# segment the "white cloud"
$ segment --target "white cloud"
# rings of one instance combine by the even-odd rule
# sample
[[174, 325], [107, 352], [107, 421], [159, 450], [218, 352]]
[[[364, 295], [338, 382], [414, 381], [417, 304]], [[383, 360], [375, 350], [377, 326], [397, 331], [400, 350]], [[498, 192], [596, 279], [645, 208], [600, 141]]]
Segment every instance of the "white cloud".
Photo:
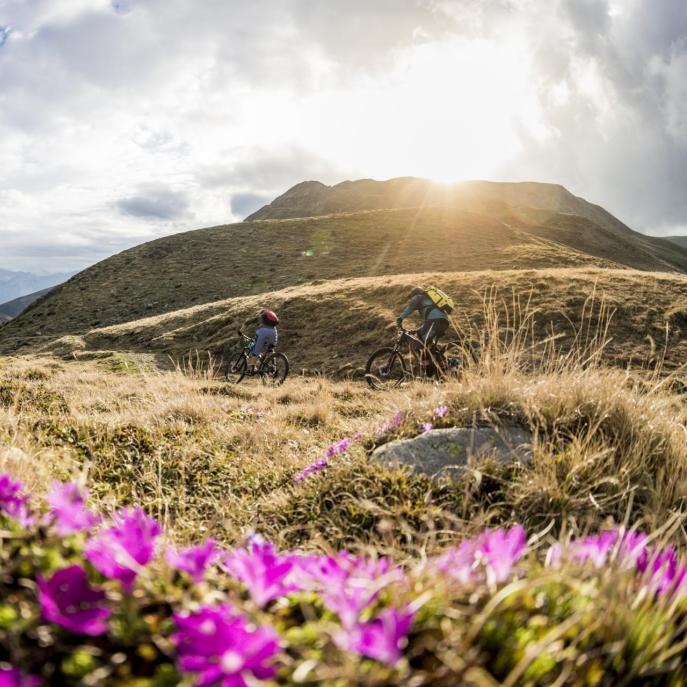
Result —
[[687, 92], [687, 5], [681, 0], [648, 3], [641, 0], [494, 0], [350, 0], [346, 4], [304, 0], [203, 0], [0, 0], [0, 215], [1, 267], [22, 267], [74, 269], [141, 240], [183, 229], [237, 220], [257, 199], [272, 196], [302, 179], [316, 178], [329, 183], [358, 176], [432, 175], [447, 178], [496, 176], [559, 181], [605, 205], [635, 226], [654, 231], [686, 224], [687, 125], [684, 106]]

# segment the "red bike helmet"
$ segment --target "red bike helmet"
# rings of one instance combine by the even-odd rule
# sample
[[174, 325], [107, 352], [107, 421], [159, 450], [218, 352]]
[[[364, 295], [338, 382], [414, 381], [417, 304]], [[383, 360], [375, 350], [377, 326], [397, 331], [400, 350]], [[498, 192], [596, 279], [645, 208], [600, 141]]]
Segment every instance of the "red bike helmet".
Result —
[[279, 324], [279, 319], [275, 312], [268, 309], [264, 309], [261, 314], [261, 317], [264, 323], [268, 324], [275, 325]]

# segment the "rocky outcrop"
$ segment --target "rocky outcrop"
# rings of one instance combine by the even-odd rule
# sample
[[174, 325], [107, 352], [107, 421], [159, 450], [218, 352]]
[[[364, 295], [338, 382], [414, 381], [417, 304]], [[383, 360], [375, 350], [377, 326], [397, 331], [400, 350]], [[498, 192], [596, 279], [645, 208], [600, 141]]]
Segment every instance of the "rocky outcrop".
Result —
[[431, 430], [410, 439], [392, 441], [377, 448], [373, 453], [370, 459], [373, 463], [387, 467], [407, 467], [417, 474], [423, 474], [433, 478], [444, 476], [458, 477], [466, 467], [474, 462], [487, 457], [495, 458], [502, 463], [527, 463], [531, 460], [532, 434], [519, 427], [511, 426], [502, 426], [498, 428], [486, 427], [459, 427]]

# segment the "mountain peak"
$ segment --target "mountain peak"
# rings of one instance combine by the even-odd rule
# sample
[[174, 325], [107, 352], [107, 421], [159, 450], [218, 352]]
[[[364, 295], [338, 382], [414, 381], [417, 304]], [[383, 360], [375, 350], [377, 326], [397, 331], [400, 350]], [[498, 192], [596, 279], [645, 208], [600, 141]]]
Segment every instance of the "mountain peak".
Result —
[[381, 181], [372, 179], [346, 180], [330, 187], [318, 181], [304, 181], [292, 187], [269, 204], [247, 217], [245, 221], [268, 219], [282, 219], [371, 210], [417, 207], [463, 205], [471, 201], [480, 205], [499, 203], [520, 207], [533, 207], [565, 212], [574, 212], [578, 205], [576, 197], [559, 184], [532, 182], [465, 181], [446, 185], [423, 178], [406, 176]]

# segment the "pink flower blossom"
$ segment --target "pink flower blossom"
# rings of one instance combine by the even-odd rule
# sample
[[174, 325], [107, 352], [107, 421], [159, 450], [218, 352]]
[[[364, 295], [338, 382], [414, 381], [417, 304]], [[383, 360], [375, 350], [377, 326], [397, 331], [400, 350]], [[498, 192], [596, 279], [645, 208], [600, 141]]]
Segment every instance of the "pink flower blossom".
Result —
[[397, 411], [393, 419], [393, 426], [396, 430], [401, 425], [402, 419], [402, 415], [400, 411]]
[[559, 565], [562, 559], [583, 563], [589, 562], [596, 568], [602, 568], [611, 560], [615, 560], [625, 566], [633, 566], [641, 558], [645, 558], [647, 554], [647, 535], [633, 531], [621, 533], [617, 530], [608, 530], [595, 535], [590, 535], [580, 539], [573, 540], [566, 545], [554, 544], [549, 551], [548, 557], [550, 565]]
[[438, 419], [440, 419], [446, 416], [449, 410], [448, 406], [444, 404], [440, 404], [434, 411], [434, 417]]
[[224, 604], [217, 607], [204, 607], [192, 615], [173, 615], [179, 631], [172, 636], [172, 641], [176, 644], [179, 657], [179, 667], [183, 673], [197, 675], [197, 687], [210, 687], [216, 685], [223, 687], [251, 687], [259, 680], [269, 680], [277, 674], [272, 662], [279, 652], [279, 637], [273, 629], [268, 627], [254, 627], [244, 616], [236, 615], [230, 605]]
[[374, 620], [364, 623], [356, 623], [349, 629], [339, 633], [334, 640], [341, 648], [384, 663], [391, 666], [396, 665], [402, 656], [402, 651], [407, 641], [407, 636], [412, 626], [413, 620], [413, 614], [392, 608], [384, 608]]
[[299, 483], [303, 481], [308, 477], [327, 468], [329, 464], [330, 459], [347, 451], [359, 435], [353, 437], [347, 437], [335, 444], [330, 445], [327, 449], [325, 455], [321, 457], [316, 461], [295, 475], [292, 479], [295, 483]]
[[207, 568], [213, 564], [219, 556], [219, 551], [214, 540], [210, 538], [203, 544], [190, 547], [179, 551], [172, 547], [168, 549], [165, 557], [168, 564], [176, 570], [187, 573], [191, 579], [196, 584], [200, 584], [203, 580]]
[[316, 461], [298, 473], [292, 478], [295, 483], [299, 483], [303, 481], [308, 477], [327, 468], [329, 466], [329, 462], [327, 458], [321, 458]]
[[295, 587], [286, 580], [293, 566], [292, 558], [288, 556], [283, 556], [279, 554], [273, 544], [266, 542], [260, 537], [253, 537], [246, 548], [235, 549], [227, 554], [220, 565], [226, 572], [240, 580], [246, 587], [253, 601], [260, 607], [264, 607], [271, 601], [295, 591]]
[[56, 571], [48, 581], [39, 576], [37, 582], [42, 613], [44, 619], [59, 625], [77, 634], [97, 636], [107, 632], [107, 620], [112, 612], [100, 604], [105, 598], [105, 593], [90, 586], [86, 572], [80, 565], [73, 565]]
[[391, 422], [387, 419], [383, 424], [383, 425], [378, 428], [376, 432], [376, 438], [379, 438], [385, 434], [390, 430], [391, 426]]
[[38, 687], [44, 682], [40, 677], [23, 675], [17, 668], [0, 668], [0, 687]]
[[8, 474], [4, 473], [0, 475], [0, 510], [16, 520], [21, 525], [25, 527], [31, 526], [35, 522], [35, 518], [30, 515], [28, 506], [29, 496], [22, 494], [23, 486], [21, 482], [12, 480]]
[[155, 540], [161, 533], [161, 528], [155, 520], [147, 516], [141, 508], [122, 509], [114, 521], [113, 526], [103, 529], [86, 544], [85, 557], [106, 577], [119, 580], [126, 591], [130, 591], [140, 569], [152, 560], [155, 550]]
[[46, 499], [51, 508], [50, 513], [54, 520], [54, 530], [60, 536], [67, 536], [78, 531], [90, 529], [100, 521], [98, 516], [85, 508], [85, 500], [89, 494], [86, 490], [82, 494], [78, 485], [74, 483], [63, 483], [55, 481]]
[[449, 549], [434, 561], [435, 567], [440, 571], [464, 584], [480, 581], [485, 578], [492, 583], [500, 583], [506, 580], [510, 574], [514, 565], [524, 553], [526, 542], [525, 529], [517, 525], [506, 531], [502, 529], [486, 530], [475, 538], [464, 541], [459, 547]]
[[638, 571], [643, 574], [646, 580], [648, 587], [660, 595], [668, 593], [672, 594], [680, 591], [687, 575], [687, 568], [680, 561], [672, 547], [662, 549], [646, 550], [637, 560], [636, 566]]
[[429, 422], [426, 422], [422, 424], [422, 428], [423, 432], [427, 432], [433, 429], [433, 424]]
[[338, 615], [344, 627], [351, 627], [358, 620], [360, 613], [377, 599], [381, 590], [389, 584], [403, 578], [401, 569], [392, 566], [388, 559], [382, 558], [375, 560], [354, 556], [345, 551], [333, 556], [320, 556], [294, 557], [295, 569], [291, 577], [302, 590], [313, 591], [319, 593], [326, 607]]

